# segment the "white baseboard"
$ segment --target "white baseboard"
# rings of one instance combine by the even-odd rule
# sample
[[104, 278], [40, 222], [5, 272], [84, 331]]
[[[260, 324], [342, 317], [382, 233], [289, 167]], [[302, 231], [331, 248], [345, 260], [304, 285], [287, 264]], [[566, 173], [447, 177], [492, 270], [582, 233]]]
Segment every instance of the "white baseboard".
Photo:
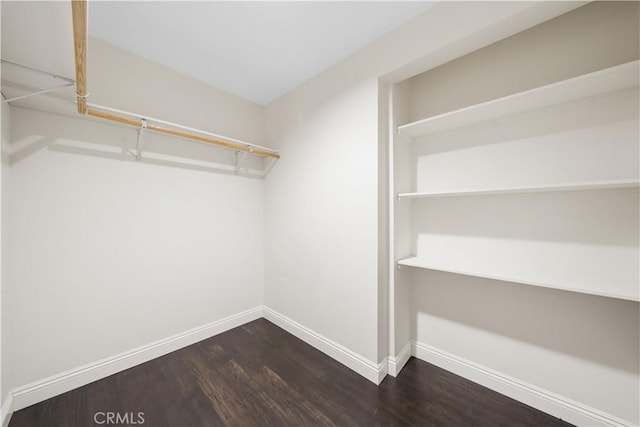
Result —
[[122, 371], [211, 337], [264, 316], [262, 306], [261, 306], [211, 323], [108, 358], [53, 376], [44, 379], [13, 390], [13, 410], [19, 410], [55, 396]]
[[412, 355], [419, 359], [435, 365], [528, 405], [573, 424], [581, 426], [630, 426], [634, 424], [554, 393], [472, 362], [431, 346], [413, 341], [412, 346]]
[[376, 384], [379, 384], [383, 380], [387, 373], [387, 364], [386, 360], [378, 364], [371, 361], [352, 351], [281, 314], [267, 307], [264, 307], [264, 317], [268, 320], [344, 365]]
[[632, 423], [480, 365], [431, 346], [413, 341], [404, 346], [397, 356], [388, 358], [377, 364], [267, 307], [261, 306], [220, 320], [90, 364], [18, 388], [9, 393], [2, 404], [1, 417], [2, 427], [7, 427], [13, 412], [124, 370], [193, 344], [249, 322], [263, 317], [302, 340], [376, 384], [380, 384], [387, 374], [396, 377], [412, 355], [547, 413], [577, 425], [596, 426], [628, 426]]
[[11, 419], [14, 410], [13, 407], [13, 393], [9, 392], [6, 397], [2, 404], [0, 411], [1, 427], [7, 427]]
[[380, 384], [388, 374], [388, 357], [385, 357], [383, 361], [379, 363], [376, 367], [377, 371], [377, 376], [376, 381], [372, 381], [377, 385], [381, 385]]
[[396, 357], [388, 357], [388, 372], [391, 376], [396, 377], [408, 361], [412, 354], [412, 347], [411, 342], [407, 342]]

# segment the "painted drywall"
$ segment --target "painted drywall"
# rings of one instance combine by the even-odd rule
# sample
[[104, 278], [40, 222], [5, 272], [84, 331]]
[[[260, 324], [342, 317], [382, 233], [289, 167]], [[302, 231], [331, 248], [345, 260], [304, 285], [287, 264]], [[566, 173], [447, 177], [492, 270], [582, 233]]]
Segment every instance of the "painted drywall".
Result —
[[[10, 106], [2, 102], [0, 109], [0, 402], [4, 402], [4, 398], [5, 394], [2, 390], [2, 353], [4, 347], [2, 341], [2, 275], [3, 271], [2, 266], [2, 213], [2, 207], [5, 205], [2, 202], [2, 196], [4, 192], [2, 191], [3, 179], [2, 181], [3, 165], [2, 146], [4, 145], [4, 141], [10, 137], [8, 127]], [[4, 411], [0, 408], [0, 422], [3, 422], [4, 418]], [[0, 6], [0, 24], [2, 15]], [[5, 98], [3, 93], [2, 98], [3, 102]]]
[[[4, 390], [8, 390], [258, 306], [262, 303], [263, 247], [263, 182], [214, 172], [204, 161], [230, 164], [234, 154], [205, 145], [145, 134], [143, 155], [155, 158], [142, 162], [131, 162], [137, 134], [133, 129], [18, 109], [12, 119], [11, 185], [8, 196], [12, 201], [5, 229], [15, 238], [5, 254], [12, 271], [3, 285], [8, 350], [4, 363], [9, 367]], [[93, 39], [89, 42], [91, 102], [141, 113], [260, 144], [262, 129], [261, 107]], [[52, 354], [43, 362], [41, 354]]]
[[[6, 228], [7, 217], [4, 211], [8, 208], [6, 187], [8, 186], [8, 155], [7, 151], [10, 139], [11, 106], [3, 102], [1, 109], [0, 117], [1, 121], [0, 128], [1, 139], [0, 152], [0, 256], [0, 401], [4, 403], [9, 391], [5, 384], [5, 377], [4, 373], [7, 371], [4, 366], [6, 358], [5, 354], [7, 349], [6, 340], [6, 333], [2, 330], [7, 326], [4, 317], [7, 312], [2, 308], [6, 301], [3, 297], [5, 278], [7, 271], [7, 265], [4, 260], [7, 244], [6, 239], [7, 233], [5, 232]], [[5, 415], [3, 412], [2, 419]]]
[[[636, 424], [639, 420], [640, 309], [637, 302], [588, 295], [432, 271], [416, 270], [404, 284], [412, 287], [411, 338]], [[622, 275], [638, 282], [638, 189], [440, 199], [416, 201], [412, 213], [415, 239], [411, 253], [453, 259], [462, 264], [479, 264], [508, 269], [523, 264], [534, 273], [550, 271], [555, 263], [557, 272], [566, 273], [566, 281], [580, 287], [579, 272], [584, 273], [583, 283], [598, 275], [613, 278]], [[638, 94], [620, 93], [601, 100], [577, 103], [494, 123], [492, 130], [482, 125], [430, 137], [428, 141], [413, 145], [417, 189], [455, 189], [608, 179], [638, 179]], [[631, 61], [639, 58], [638, 3], [595, 2], [411, 79], [411, 121], [536, 86]], [[500, 263], [493, 263], [492, 257], [498, 255]], [[521, 263], [525, 254], [531, 262]]]
[[411, 79], [411, 112], [409, 121], [413, 121], [540, 86], [638, 59], [640, 44], [638, 29], [638, 2], [594, 2], [578, 9], [496, 43], [489, 47], [464, 56]]
[[[439, 3], [426, 13], [279, 99], [266, 107], [266, 143], [281, 150], [283, 157], [265, 181], [265, 304], [288, 317], [376, 363], [383, 359], [378, 329], [378, 312], [388, 306], [387, 293], [378, 291], [379, 286], [388, 286], [388, 278], [379, 279], [378, 274], [387, 274], [385, 269], [379, 269], [379, 245], [387, 245], [386, 228], [378, 228], [378, 221], [385, 218], [378, 202], [380, 197], [386, 199], [387, 189], [379, 188], [380, 144], [378, 119], [389, 117], [379, 106], [379, 77], [391, 73], [414, 62], [431, 54], [433, 63], [446, 60], [447, 55], [463, 54], [493, 42], [577, 6], [568, 4], [537, 5], [534, 12], [531, 3], [506, 2], [502, 3]], [[448, 53], [440, 54], [446, 46]]]
[[[411, 205], [406, 203], [398, 203], [394, 196], [389, 202], [391, 214], [390, 225], [394, 231], [390, 235], [390, 265], [392, 266], [389, 285], [391, 300], [389, 306], [390, 331], [389, 354], [393, 357], [400, 355], [403, 349], [407, 350], [410, 339], [410, 287], [405, 285], [412, 270], [396, 267], [396, 260], [410, 257], [412, 239]], [[398, 132], [394, 131], [390, 136], [391, 146], [389, 157], [394, 160], [389, 162], [391, 170], [389, 185], [393, 189], [389, 192], [394, 195], [400, 192], [410, 191], [415, 181], [415, 168], [403, 166], [411, 163], [412, 147], [401, 136]], [[409, 81], [406, 80], [393, 86], [391, 97], [391, 111], [390, 119], [394, 130], [402, 123], [406, 122], [409, 112]], [[390, 373], [397, 374], [397, 367], [395, 372]]]
[[[373, 361], [377, 359], [378, 236], [377, 209], [378, 151], [377, 136], [377, 79], [371, 79], [348, 90], [342, 99], [332, 99], [330, 104], [313, 113], [301, 113], [301, 125], [289, 134], [271, 134], [271, 143], [294, 141], [289, 145], [276, 145], [283, 153], [283, 158], [267, 179], [266, 220], [267, 226], [265, 272], [269, 284], [265, 288], [265, 304]], [[267, 113], [267, 124], [286, 120], [275, 113]], [[346, 121], [363, 126], [339, 126]]]
[[378, 90], [378, 197], [378, 307], [378, 360], [383, 360], [389, 353], [390, 339], [389, 328], [389, 283], [390, 265], [389, 260], [391, 249], [390, 244], [389, 199], [390, 195], [388, 186], [390, 169], [389, 164], [389, 137], [390, 127], [389, 119], [390, 85], [380, 82]]
[[138, 113], [253, 143], [262, 145], [263, 133], [262, 120], [263, 109], [259, 105], [196, 80], [98, 39], [90, 38], [88, 54], [88, 86], [91, 92], [89, 102], [95, 103]]
[[[122, 153], [122, 146], [130, 148], [135, 144], [136, 130], [73, 118], [14, 108], [12, 116], [11, 158], [7, 233], [10, 243], [6, 255], [10, 270], [3, 289], [8, 367], [6, 386], [10, 389], [197, 327], [262, 304], [263, 244], [263, 181], [209, 172], [186, 165], [137, 162]], [[155, 138], [149, 134], [148, 145], [152, 146]]]
[[639, 311], [637, 302], [614, 299], [432, 271], [416, 271], [413, 298], [412, 336], [419, 342], [425, 343], [479, 364], [629, 421], [636, 425], [638, 409], [638, 329]]
[[[27, 3], [18, 1], [4, 1], [0, 6], [2, 13], [2, 38], [1, 42], [2, 58], [7, 60], [37, 68], [43, 65], [47, 66], [46, 71], [70, 78], [74, 78], [74, 57], [71, 3], [67, 2], [59, 2], [37, 1]], [[7, 67], [4, 63], [2, 72], [7, 72], [7, 76], [11, 75], [12, 67]], [[55, 87], [59, 81], [48, 87]]]

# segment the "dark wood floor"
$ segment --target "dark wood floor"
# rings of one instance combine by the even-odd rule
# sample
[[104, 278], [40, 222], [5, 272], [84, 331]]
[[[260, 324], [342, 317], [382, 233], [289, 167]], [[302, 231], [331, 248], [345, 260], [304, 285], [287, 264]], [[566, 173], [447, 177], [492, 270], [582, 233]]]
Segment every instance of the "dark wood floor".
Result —
[[[143, 412], [144, 426], [215, 426], [222, 425], [245, 426], [265, 425], [276, 426], [308, 426], [312, 425], [363, 426], [565, 426], [564, 422], [432, 365], [412, 358], [397, 378], [387, 377], [381, 385], [377, 386], [263, 318], [191, 346], [14, 413], [9, 427], [36, 426], [92, 426], [96, 413], [116, 412], [140, 424], [136, 414]], [[97, 422], [106, 422], [106, 415], [98, 414]]]

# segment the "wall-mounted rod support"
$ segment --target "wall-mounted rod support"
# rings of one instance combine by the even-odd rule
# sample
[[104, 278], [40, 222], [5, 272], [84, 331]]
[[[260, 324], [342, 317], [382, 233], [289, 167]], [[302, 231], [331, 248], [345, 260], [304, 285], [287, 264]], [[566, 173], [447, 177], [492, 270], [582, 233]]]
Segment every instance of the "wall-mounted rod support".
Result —
[[64, 88], [68, 87], [73, 86], [73, 82], [65, 85], [52, 88], [46, 89], [15, 97], [8, 99], [3, 100], [2, 103], [7, 103], [34, 96], [43, 94]]
[[275, 164], [277, 160], [278, 159], [272, 158], [269, 159], [264, 161], [268, 162], [268, 163], [264, 170], [263, 175], [265, 177], [267, 176], [271, 169]]
[[142, 153], [142, 148], [143, 138], [145, 131], [147, 128], [147, 121], [144, 119], [141, 120], [141, 125], [138, 131], [138, 134], [136, 150], [136, 160], [140, 161], [142, 158], [141, 151]]
[[253, 148], [249, 146], [249, 151], [245, 151], [240, 159], [238, 155], [239, 153], [237, 150], [235, 153], [235, 161], [236, 167], [234, 173], [237, 174], [241, 171], [244, 164], [248, 155], [249, 154], [253, 152]]
[[87, 95], [86, 74], [87, 45], [88, 41], [87, 20], [87, 0], [71, 0], [73, 25], [75, 64], [77, 105], [78, 113], [83, 114], [87, 113], [87, 104], [86, 99]]

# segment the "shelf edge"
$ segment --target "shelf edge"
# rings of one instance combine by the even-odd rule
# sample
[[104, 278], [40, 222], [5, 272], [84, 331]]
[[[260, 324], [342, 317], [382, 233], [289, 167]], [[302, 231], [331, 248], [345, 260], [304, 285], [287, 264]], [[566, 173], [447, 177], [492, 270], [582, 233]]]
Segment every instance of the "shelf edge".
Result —
[[608, 74], [612, 75], [617, 78], [609, 78], [616, 83], [615, 88], [607, 90], [600, 90], [581, 96], [571, 96], [556, 102], [548, 102], [538, 106], [513, 113], [496, 115], [493, 119], [534, 110], [577, 100], [600, 96], [620, 90], [628, 89], [640, 86], [638, 75], [640, 64], [640, 59], [625, 63], [540, 86], [493, 99], [408, 123], [397, 127], [397, 132], [411, 140], [435, 133], [486, 121], [493, 118], [487, 118], [477, 121], [473, 121], [454, 126], [446, 126], [442, 129], [412, 132], [412, 130], [428, 124], [451, 119], [459, 115], [467, 114], [476, 110], [481, 111], [488, 108], [511, 102], [516, 102], [520, 99], [551, 92], [563, 86], [574, 85], [579, 85], [590, 80], [596, 80]]
[[506, 277], [483, 274], [460, 270], [439, 267], [418, 262], [419, 257], [412, 257], [403, 259], [397, 261], [397, 265], [401, 266], [425, 269], [450, 273], [468, 276], [508, 282], [525, 285], [565, 291], [611, 298], [620, 299], [629, 301], [640, 302], [640, 296], [625, 295], [613, 294], [605, 292], [590, 292], [586, 290], [581, 290], [573, 288], [557, 286], [549, 284]]
[[579, 184], [570, 184], [508, 188], [500, 189], [486, 189], [463, 191], [437, 192], [425, 192], [397, 193], [398, 199], [433, 198], [440, 197], [457, 197], [508, 194], [522, 194], [540, 192], [584, 191], [593, 190], [616, 189], [633, 188], [640, 187], [640, 181], [634, 180], [617, 180], [613, 181], [609, 181], [591, 182]]

